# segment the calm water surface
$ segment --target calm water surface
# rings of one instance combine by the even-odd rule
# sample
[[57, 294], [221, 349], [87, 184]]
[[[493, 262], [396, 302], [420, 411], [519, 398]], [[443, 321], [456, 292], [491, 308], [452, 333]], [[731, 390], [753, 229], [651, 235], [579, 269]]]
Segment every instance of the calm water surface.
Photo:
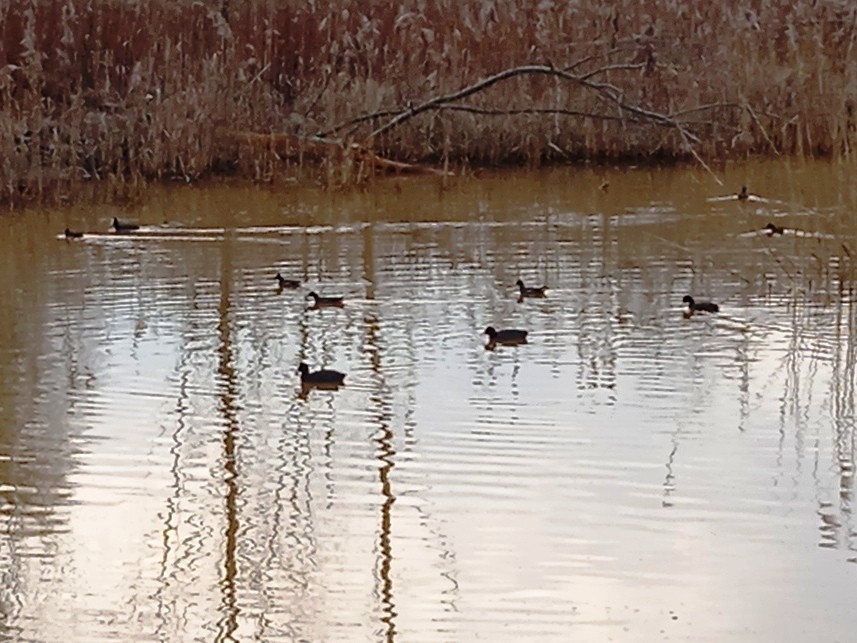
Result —
[[[854, 489], [857, 235], [857, 183], [853, 166], [764, 164], [724, 170], [725, 188], [699, 170], [554, 171], [495, 174], [443, 184], [436, 179], [391, 179], [362, 194], [332, 194], [297, 188], [272, 191], [224, 186], [154, 189], [137, 208], [85, 207], [0, 215], [0, 639], [28, 641], [503, 641], [852, 641], [857, 627], [857, 529], [852, 511]], [[348, 372], [344, 389], [300, 394], [299, 362]], [[529, 344], [486, 351], [483, 330], [487, 325], [529, 329]], [[720, 315], [682, 318], [681, 297], [689, 293], [721, 303]], [[342, 309], [307, 310], [309, 290], [347, 297]], [[147, 225], [132, 237], [105, 234], [113, 214]], [[549, 285], [548, 298], [518, 302], [514, 282]], [[746, 183], [767, 201], [715, 200]], [[771, 237], [750, 233], [770, 221], [807, 233]], [[305, 282], [299, 290], [276, 291], [275, 271]], [[100, 233], [73, 242], [56, 238], [66, 226]]]

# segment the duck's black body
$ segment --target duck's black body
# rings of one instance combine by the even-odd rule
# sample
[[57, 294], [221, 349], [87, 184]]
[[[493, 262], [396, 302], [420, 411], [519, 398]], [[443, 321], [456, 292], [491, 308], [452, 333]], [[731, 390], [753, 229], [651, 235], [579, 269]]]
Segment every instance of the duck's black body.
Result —
[[750, 195], [749, 196], [748, 190], [746, 185], [743, 185], [739, 193], [737, 193], [736, 198], [739, 200], [748, 200]]
[[541, 298], [545, 297], [547, 286], [535, 287], [526, 287], [523, 281], [520, 278], [516, 283], [520, 292], [520, 298]]
[[484, 334], [488, 335], [490, 344], [498, 343], [511, 345], [516, 344], [526, 343], [527, 339], [528, 331], [515, 329], [497, 330], [490, 326], [485, 329]]
[[308, 293], [307, 297], [311, 297], [314, 301], [313, 307], [317, 308], [324, 307], [341, 307], [344, 305], [344, 301], [343, 297], [325, 297], [319, 296], [315, 291]]
[[308, 366], [302, 362], [299, 366], [298, 371], [301, 375], [301, 381], [303, 385], [319, 385], [338, 386], [344, 384], [345, 374], [334, 370], [323, 369], [318, 371], [310, 372]]
[[715, 313], [719, 311], [719, 307], [716, 303], [705, 301], [695, 301], [689, 294], [683, 297], [683, 303], [687, 304], [687, 309], [690, 313], [699, 312]]
[[278, 287], [281, 289], [287, 288], [291, 289], [295, 289], [300, 287], [300, 281], [292, 279], [286, 279], [278, 272], [275, 276], [275, 278], [278, 283]]
[[134, 223], [126, 222], [119, 221], [115, 216], [112, 221], [112, 227], [115, 232], [127, 232], [139, 230], [140, 226]]

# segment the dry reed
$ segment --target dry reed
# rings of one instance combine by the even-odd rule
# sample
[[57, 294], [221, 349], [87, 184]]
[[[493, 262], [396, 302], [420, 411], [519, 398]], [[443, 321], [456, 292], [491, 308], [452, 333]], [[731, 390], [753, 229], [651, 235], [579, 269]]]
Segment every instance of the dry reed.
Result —
[[[190, 180], [209, 174], [232, 173], [266, 181], [302, 162], [313, 149], [235, 133], [284, 134], [291, 142], [326, 131], [338, 142], [358, 141], [391, 158], [421, 162], [487, 164], [582, 160], [711, 158], [752, 154], [850, 155], [855, 141], [857, 6], [847, 1], [772, 0], [762, 3], [665, 0], [643, 3], [633, 0], [532, 3], [528, 0], [339, 0], [332, 2], [112, 0], [1, 0], [0, 13], [0, 201], [63, 196], [83, 181], [97, 179], [118, 192], [160, 177]], [[440, 102], [369, 141], [368, 135], [405, 111], [519, 64], [563, 70], [602, 89], [544, 74], [515, 76], [456, 102]], [[343, 145], [322, 153], [322, 174], [336, 184], [368, 175]], [[676, 119], [681, 129], [633, 113], [631, 105]]]

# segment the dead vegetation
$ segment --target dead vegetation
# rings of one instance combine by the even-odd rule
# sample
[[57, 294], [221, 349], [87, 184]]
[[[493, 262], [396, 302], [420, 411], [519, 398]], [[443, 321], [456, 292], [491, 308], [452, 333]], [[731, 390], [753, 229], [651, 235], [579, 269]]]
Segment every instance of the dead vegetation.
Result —
[[851, 155], [855, 134], [857, 7], [851, 3], [772, 0], [765, 3], [691, 1], [534, 3], [523, 0], [437, 0], [301, 2], [262, 1], [6, 0], [0, 7], [0, 201], [63, 197], [84, 181], [98, 180], [107, 190], [122, 193], [153, 179], [193, 180], [206, 175], [230, 173], [268, 182], [311, 160], [321, 180], [332, 186], [365, 180], [380, 170], [419, 171], [432, 167], [580, 161], [708, 159], [756, 154]]

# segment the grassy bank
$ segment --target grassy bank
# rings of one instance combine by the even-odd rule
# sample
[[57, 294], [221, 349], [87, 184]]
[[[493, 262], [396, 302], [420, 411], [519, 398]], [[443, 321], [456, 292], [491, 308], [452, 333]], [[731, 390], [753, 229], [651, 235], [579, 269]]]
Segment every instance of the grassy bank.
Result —
[[[764, 3], [663, 0], [645, 3], [633, 0], [532, 3], [527, 0], [343, 0], [336, 2], [121, 0], [5, 0], [0, 7], [0, 201], [71, 195], [81, 181], [100, 180], [107, 189], [122, 193], [153, 179], [172, 177], [190, 180], [212, 173], [231, 173], [269, 181], [312, 156], [328, 182], [347, 181], [347, 158], [336, 145], [296, 147], [297, 138], [324, 133], [332, 141], [357, 141], [390, 158], [417, 162], [487, 164], [632, 158], [718, 158], [751, 154], [849, 155], [855, 140], [857, 8], [850, 3], [773, 0]], [[400, 114], [519, 64], [562, 70], [565, 76], [540, 73], [516, 75], [457, 101], [440, 101], [369, 140], [370, 133]], [[377, 117], [343, 127], [358, 116], [376, 113]], [[279, 138], [247, 137], [246, 133], [278, 133]], [[671, 119], [672, 124], [645, 115], [650, 112]]]

